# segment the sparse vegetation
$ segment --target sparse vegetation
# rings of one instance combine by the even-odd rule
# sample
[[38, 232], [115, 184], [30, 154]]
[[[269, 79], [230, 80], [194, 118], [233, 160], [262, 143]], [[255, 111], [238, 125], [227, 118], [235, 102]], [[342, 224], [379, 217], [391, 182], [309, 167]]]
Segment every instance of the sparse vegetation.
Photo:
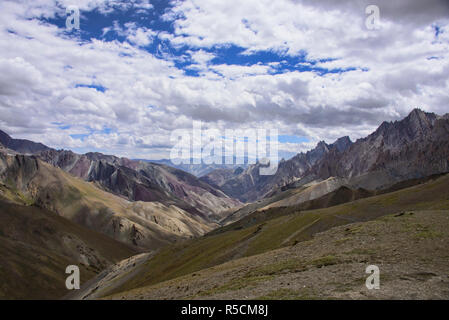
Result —
[[269, 293], [269, 294], [256, 298], [256, 300], [314, 300], [318, 299], [314, 292], [310, 289], [305, 288], [297, 291], [291, 289], [283, 288], [281, 289], [274, 290]]
[[223, 285], [203, 292], [199, 293], [200, 296], [205, 296], [217, 294], [222, 293], [229, 291], [234, 291], [245, 288], [249, 288], [254, 287], [257, 283], [268, 280], [272, 278], [272, 276], [253, 276], [245, 275], [247, 276], [235, 278]]
[[[394, 217], [395, 213], [412, 212], [418, 203], [426, 203], [430, 208], [435, 206], [449, 197], [449, 189], [447, 185], [449, 181], [449, 176], [444, 176], [431, 182], [412, 187], [415, 192], [411, 193], [408, 188], [394, 192], [398, 194], [393, 197], [389, 195], [380, 195], [328, 208], [308, 211], [294, 212], [288, 215], [272, 218], [256, 224], [251, 223], [252, 215], [247, 216], [241, 221], [223, 228], [224, 232], [216, 231], [202, 238], [190, 240], [182, 245], [176, 245], [165, 248], [146, 264], [146, 271], [113, 292], [125, 291], [135, 288], [155, 284], [242, 257], [247, 257], [297, 243], [293, 248], [310, 239], [316, 234], [340, 225], [348, 225], [343, 229], [344, 235], [339, 238], [352, 238], [362, 234], [369, 234], [371, 242], [374, 233], [377, 237], [383, 235], [378, 231], [372, 229], [368, 231], [364, 225], [352, 223], [359, 221], [365, 221], [391, 215], [384, 221], [373, 221], [380, 228], [385, 225], [387, 221], [406, 221], [410, 215], [404, 216], [405, 220], [400, 217]], [[267, 266], [264, 272], [279, 272], [290, 270], [289, 263], [279, 262]], [[339, 262], [338, 258], [332, 254], [326, 258], [313, 263], [317, 266], [328, 266]], [[373, 255], [372, 249], [352, 253], [359, 254]], [[390, 204], [384, 206], [384, 198]], [[391, 203], [391, 199], [395, 199], [395, 203]], [[236, 230], [235, 226], [243, 227]], [[265, 213], [264, 217], [270, 217]], [[342, 249], [345, 244], [341, 243]], [[244, 220], [248, 223], [246, 227]], [[260, 214], [256, 212], [254, 216]]]
[[327, 266], [334, 265], [339, 263], [339, 260], [334, 256], [330, 255], [328, 256], [322, 257], [314, 260], [308, 263], [314, 266], [319, 268]]
[[[337, 227], [316, 235], [313, 242], [309, 241], [257, 255], [232, 261], [171, 280], [131, 290], [125, 290], [108, 298], [123, 297], [127, 299], [137, 297], [147, 299], [183, 298], [218, 299], [321, 299], [412, 298], [447, 298], [447, 253], [449, 235], [445, 231], [449, 222], [449, 211], [434, 211], [416, 212], [405, 220], [414, 225], [420, 225], [422, 231], [435, 227], [434, 231], [441, 233], [441, 238], [429, 238], [425, 241], [419, 241], [410, 246], [416, 234], [403, 228], [404, 219], [390, 215], [389, 224], [384, 219], [358, 223], [352, 226], [359, 231], [351, 236], [351, 240], [338, 245], [332, 239], [339, 239], [347, 237], [346, 226]], [[366, 277], [365, 268], [371, 264], [379, 265], [381, 272], [381, 290], [369, 291], [365, 286]], [[373, 230], [379, 235], [374, 242], [371, 234]], [[442, 281], [429, 282], [435, 277], [440, 277]], [[432, 250], [428, 250], [430, 241], [433, 241]]]
[[290, 260], [285, 260], [277, 262], [272, 264], [261, 266], [250, 272], [251, 275], [275, 275], [280, 274], [286, 272], [300, 272], [306, 270], [306, 264], [302, 261], [298, 259], [292, 259]]
[[[117, 262], [136, 253], [134, 250], [106, 236], [73, 223], [49, 211], [33, 206], [19, 205], [5, 202], [0, 200], [0, 257], [0, 276], [2, 280], [0, 291], [0, 299], [55, 299], [60, 298], [67, 293], [65, 286], [65, 267], [72, 264], [78, 265], [83, 276], [82, 281], [86, 281], [105, 268], [108, 264]], [[81, 255], [88, 259], [90, 265], [86, 265]]]

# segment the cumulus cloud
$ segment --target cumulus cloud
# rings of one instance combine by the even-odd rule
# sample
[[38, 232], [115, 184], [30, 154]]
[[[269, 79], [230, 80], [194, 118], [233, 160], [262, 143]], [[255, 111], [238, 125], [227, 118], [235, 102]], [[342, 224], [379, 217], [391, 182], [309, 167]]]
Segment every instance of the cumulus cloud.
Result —
[[[65, 17], [65, 7], [70, 1], [6, 1], [0, 2], [0, 128], [16, 136], [43, 142], [55, 147], [82, 150], [96, 150], [139, 158], [169, 157], [170, 133], [177, 128], [191, 128], [193, 120], [202, 120], [208, 128], [277, 128], [281, 134], [307, 137], [308, 143], [281, 143], [279, 149], [291, 153], [303, 151], [321, 139], [331, 143], [340, 136], [349, 135], [353, 140], [369, 133], [384, 120], [394, 120], [404, 116], [413, 108], [418, 107], [442, 114], [448, 112], [449, 36], [448, 2], [443, 0], [419, 1], [377, 1], [380, 11], [380, 29], [370, 30], [365, 27], [367, 1], [251, 0], [174, 1], [163, 17], [164, 21], [172, 22], [173, 32], [142, 25], [138, 21], [112, 22], [100, 34], [116, 33], [126, 40], [83, 39], [69, 34], [42, 18]], [[77, 3], [82, 13], [97, 11], [107, 17], [113, 12], [131, 10], [154, 10], [150, 1], [116, 1], [84, 0]], [[280, 57], [278, 62], [241, 64], [230, 62], [216, 62], [216, 50], [231, 46], [243, 47], [243, 55], [249, 57], [261, 52], [268, 52]], [[305, 57], [296, 67], [279, 72], [283, 59]], [[156, 52], [144, 49], [157, 41]], [[182, 55], [175, 56], [172, 51], [188, 48]], [[192, 77], [188, 71], [196, 71], [198, 76]]]

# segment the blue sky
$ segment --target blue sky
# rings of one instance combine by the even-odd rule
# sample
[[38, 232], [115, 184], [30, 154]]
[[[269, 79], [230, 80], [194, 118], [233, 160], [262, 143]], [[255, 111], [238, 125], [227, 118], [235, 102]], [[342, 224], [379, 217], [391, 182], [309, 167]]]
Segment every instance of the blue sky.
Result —
[[[319, 63], [336, 60], [332, 57], [315, 60], [307, 58], [307, 50], [302, 50], [293, 55], [289, 54], [287, 48], [268, 50], [259, 50], [250, 54], [245, 52], [247, 48], [231, 44], [203, 47], [185, 45], [179, 46], [174, 46], [168, 41], [155, 35], [149, 44], [137, 44], [140, 48], [155, 56], [163, 58], [163, 53], [169, 53], [177, 68], [181, 69], [188, 76], [200, 77], [199, 72], [190, 68], [196, 64], [191, 58], [191, 53], [201, 51], [212, 54], [214, 58], [207, 62], [211, 65], [219, 65], [223, 64], [230, 65], [248, 66], [261, 65], [268, 66], [276, 64], [269, 73], [274, 74], [295, 71], [312, 71], [322, 75], [329, 73], [338, 73], [355, 70], [355, 67], [339, 68], [324, 68], [317, 65]], [[87, 42], [94, 38], [103, 41], [115, 41], [124, 42], [128, 41], [127, 24], [132, 24], [132, 28], [147, 28], [158, 34], [173, 34], [175, 30], [173, 24], [177, 21], [166, 21], [163, 15], [174, 6], [170, 1], [160, 0], [151, 2], [152, 9], [144, 10], [132, 6], [126, 10], [114, 10], [106, 15], [97, 9], [87, 12], [81, 12], [80, 19], [80, 30], [65, 31], [68, 35], [76, 37]], [[52, 18], [43, 18], [42, 20], [55, 25], [64, 30], [66, 23], [66, 16], [57, 16]], [[248, 23], [243, 19], [242, 24]]]
[[419, 1], [378, 1], [380, 16], [376, 30], [367, 29], [365, 8], [370, 2], [351, 0], [345, 2], [300, 0], [197, 1], [133, 0], [83, 0], [77, 2], [80, 14], [80, 29], [68, 31], [66, 27], [66, 8], [73, 3], [67, 0], [14, 1], [4, 0], [0, 5], [0, 88], [0, 128], [15, 136], [43, 142], [53, 147], [71, 149], [79, 152], [98, 151], [136, 158], [167, 158], [174, 143], [170, 138], [174, 130], [191, 128], [194, 120], [202, 121], [206, 128], [226, 129], [273, 128], [278, 130], [280, 157], [288, 158], [299, 152], [310, 150], [320, 139], [330, 143], [347, 134], [353, 140], [368, 134], [385, 120], [397, 120], [416, 107], [441, 114], [447, 112], [448, 34], [448, 7], [445, 1], [431, 0], [432, 5], [424, 5]]
[[[303, 50], [294, 55], [288, 54], [287, 49], [277, 50], [260, 50], [250, 53], [245, 52], [246, 48], [231, 44], [214, 46], [202, 48], [187, 45], [179, 46], [174, 46], [168, 41], [155, 36], [149, 44], [138, 44], [140, 49], [146, 51], [150, 54], [164, 59], [163, 53], [168, 53], [176, 68], [180, 69], [187, 77], [201, 77], [200, 71], [195, 68], [196, 62], [191, 58], [192, 52], [204, 52], [214, 56], [208, 61], [208, 65], [233, 65], [250, 67], [255, 66], [265, 66], [271, 69], [269, 74], [279, 74], [289, 72], [314, 72], [320, 75], [324, 75], [328, 73], [341, 73], [355, 70], [355, 67], [339, 68], [325, 68], [317, 66], [317, 63], [333, 61], [333, 58], [326, 58], [315, 60], [307, 58], [307, 51]], [[90, 41], [94, 38], [103, 41], [117, 41], [122, 43], [129, 41], [127, 32], [123, 32], [131, 22], [133, 28], [147, 28], [156, 33], [174, 34], [174, 21], [166, 21], [163, 15], [172, 8], [171, 1], [151, 1], [152, 6], [151, 10], [143, 10], [132, 6], [126, 10], [114, 10], [106, 15], [98, 10], [93, 10], [89, 12], [81, 12], [80, 19], [80, 30], [65, 31], [67, 34], [80, 40], [86, 42]], [[280, 135], [278, 143], [291, 143], [295, 144], [311, 142], [307, 137], [294, 135]], [[66, 25], [67, 15], [41, 19], [64, 30]], [[83, 141], [94, 133], [111, 134], [111, 129], [96, 131], [88, 128], [89, 132], [81, 134], [70, 134], [72, 138]], [[75, 87], [87, 87], [103, 92], [108, 89], [95, 82], [88, 84], [76, 84]], [[281, 152], [280, 158], [289, 158], [296, 154], [295, 150], [288, 152]], [[219, 76], [223, 76], [218, 71], [214, 71]], [[61, 126], [65, 130], [71, 126]], [[242, 23], [246, 24], [248, 22], [242, 19]]]
[[[155, 37], [149, 44], [139, 45], [139, 48], [155, 56], [163, 58], [163, 52], [169, 53], [176, 67], [183, 71], [186, 76], [193, 77], [201, 77], [199, 71], [193, 68], [196, 64], [189, 56], [194, 52], [205, 52], [215, 56], [207, 64], [212, 65], [234, 65], [251, 67], [255, 65], [268, 67], [275, 64], [270, 73], [275, 74], [296, 71], [302, 72], [311, 71], [321, 75], [329, 73], [340, 73], [355, 70], [355, 67], [327, 69], [315, 65], [319, 62], [333, 61], [333, 58], [314, 60], [307, 60], [307, 51], [303, 51], [293, 56], [288, 54], [283, 50], [262, 50], [249, 54], [245, 52], [246, 48], [230, 44], [202, 48], [192, 47], [187, 45], [181, 46], [172, 46], [170, 42]], [[143, 11], [139, 8], [131, 7], [126, 10], [115, 10], [106, 15], [98, 10], [93, 10], [89, 12], [80, 12], [80, 30], [73, 29], [65, 32], [69, 36], [80, 39], [78, 41], [89, 42], [94, 38], [103, 41], [109, 41], [128, 42], [127, 34], [113, 29], [127, 29], [127, 24], [132, 23], [132, 28], [147, 28], [157, 33], [174, 33], [173, 21], [165, 21], [163, 15], [173, 7], [170, 1], [152, 1], [152, 9]], [[80, 134], [70, 134], [70, 137], [83, 141], [90, 136], [96, 133], [103, 134], [110, 134], [113, 130], [106, 128], [98, 131], [87, 127], [88, 132]], [[310, 141], [307, 137], [292, 135], [280, 135], [278, 143], [306, 143]], [[42, 18], [42, 21], [55, 25], [64, 30], [66, 23], [67, 16], [57, 16], [50, 18]], [[76, 88], [81, 87], [92, 88], [103, 93], [108, 89], [94, 81], [90, 84], [85, 83], [75, 84]], [[296, 154], [295, 150], [291, 152], [281, 152], [280, 158], [289, 158]], [[66, 130], [70, 129], [70, 125], [61, 125], [59, 129]], [[84, 148], [77, 148], [78, 151], [84, 151]]]

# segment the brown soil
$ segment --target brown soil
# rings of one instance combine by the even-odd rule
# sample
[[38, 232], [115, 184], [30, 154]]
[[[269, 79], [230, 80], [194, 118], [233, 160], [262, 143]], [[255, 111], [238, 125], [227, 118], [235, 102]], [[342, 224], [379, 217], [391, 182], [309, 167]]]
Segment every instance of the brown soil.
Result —
[[[449, 299], [449, 210], [439, 211], [409, 211], [383, 217], [373, 221], [340, 226], [316, 235], [312, 240], [251, 257], [243, 258], [151, 286], [136, 289], [107, 297], [114, 299]], [[380, 290], [368, 290], [364, 284], [368, 276], [365, 272], [367, 265], [377, 265], [380, 269]]]

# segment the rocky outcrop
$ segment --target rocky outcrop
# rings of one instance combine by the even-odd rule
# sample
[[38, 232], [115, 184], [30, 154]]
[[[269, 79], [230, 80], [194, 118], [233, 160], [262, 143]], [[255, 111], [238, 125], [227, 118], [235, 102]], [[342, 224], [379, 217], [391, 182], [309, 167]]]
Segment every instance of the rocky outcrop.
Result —
[[193, 164], [193, 159], [189, 159], [189, 163], [185, 163], [177, 164], [173, 163], [173, 161], [169, 159], [163, 159], [159, 160], [143, 160], [143, 161], [166, 165], [189, 173], [194, 175], [197, 177], [201, 177], [206, 175], [215, 170], [220, 170], [225, 169], [231, 171], [237, 169], [238, 167], [242, 167], [246, 168], [248, 166], [245, 164], [227, 164], [223, 163], [215, 164], [207, 164], [203, 161], [199, 164]]

